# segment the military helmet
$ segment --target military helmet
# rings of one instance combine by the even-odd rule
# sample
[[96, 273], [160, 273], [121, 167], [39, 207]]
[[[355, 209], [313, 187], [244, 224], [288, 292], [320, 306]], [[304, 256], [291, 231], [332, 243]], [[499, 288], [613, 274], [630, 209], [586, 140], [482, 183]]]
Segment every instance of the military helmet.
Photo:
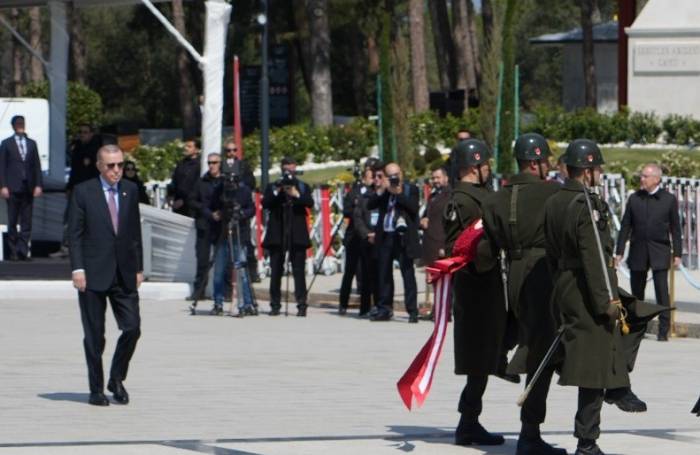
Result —
[[532, 161], [536, 160], [547, 159], [551, 154], [549, 146], [546, 140], [542, 135], [535, 133], [526, 133], [518, 137], [514, 146], [514, 151], [515, 159], [525, 161]]
[[565, 165], [576, 168], [591, 168], [605, 164], [604, 163], [603, 156], [598, 146], [594, 141], [587, 139], [576, 139], [569, 144], [565, 153]]
[[487, 145], [482, 141], [475, 139], [461, 140], [453, 149], [450, 156], [452, 165], [456, 169], [479, 165], [488, 161], [491, 157], [491, 153]]

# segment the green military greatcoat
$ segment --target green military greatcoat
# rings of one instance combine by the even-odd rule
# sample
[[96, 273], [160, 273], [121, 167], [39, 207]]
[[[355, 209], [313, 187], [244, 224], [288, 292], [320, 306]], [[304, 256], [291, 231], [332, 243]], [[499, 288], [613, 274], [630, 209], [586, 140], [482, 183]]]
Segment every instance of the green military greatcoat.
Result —
[[544, 214], [545, 202], [560, 189], [560, 184], [544, 181], [532, 174], [522, 173], [514, 176], [500, 191], [489, 196], [483, 204], [483, 218], [485, 228], [495, 254], [500, 250], [505, 250], [508, 267], [508, 285], [509, 305], [518, 320], [518, 340], [519, 348], [508, 369], [509, 373], [521, 373], [534, 372], [556, 335], [559, 311], [551, 298], [552, 278], [545, 255]]
[[[545, 231], [547, 258], [556, 270], [552, 297], [561, 310], [564, 333], [562, 340], [564, 357], [560, 372], [560, 384], [596, 389], [620, 388], [629, 386], [627, 354], [619, 326], [608, 316], [610, 297], [605, 283], [604, 272], [608, 275], [614, 299], [618, 298], [617, 278], [613, 261], [613, 242], [610, 231], [607, 205], [594, 193], [589, 193], [595, 220], [595, 226], [589, 214], [581, 183], [575, 180], [567, 180], [559, 192], [548, 199], [545, 210]], [[605, 267], [604, 271], [594, 234], [594, 228], [598, 231], [603, 249]]]
[[[473, 263], [456, 273], [453, 280], [455, 374], [484, 375], [492, 374], [505, 370], [505, 358], [504, 337], [506, 330], [507, 315], [501, 286], [499, 266], [486, 241], [479, 243], [477, 258]], [[481, 204], [491, 192], [485, 187], [469, 183], [459, 182], [453, 188], [451, 198], [446, 207], [443, 219], [446, 236], [446, 246], [449, 257], [453, 246], [460, 233], [473, 222], [481, 217]]]

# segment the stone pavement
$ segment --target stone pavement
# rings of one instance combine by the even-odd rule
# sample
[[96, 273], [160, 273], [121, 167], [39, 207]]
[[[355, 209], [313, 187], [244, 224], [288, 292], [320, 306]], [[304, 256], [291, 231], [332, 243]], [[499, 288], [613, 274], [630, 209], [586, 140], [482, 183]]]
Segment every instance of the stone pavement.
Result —
[[[185, 301], [142, 300], [143, 333], [126, 384], [133, 400], [130, 405], [99, 408], [86, 405], [87, 386], [77, 302], [72, 299], [36, 300], [10, 300], [2, 295], [0, 305], [2, 313], [0, 387], [0, 455], [127, 454], [184, 455], [194, 453], [228, 455], [325, 454], [514, 454], [519, 422], [515, 401], [522, 387], [494, 379], [489, 384], [482, 421], [490, 430], [505, 432], [507, 445], [488, 450], [451, 446], [451, 437], [458, 417], [455, 406], [465, 378], [452, 375], [452, 341], [450, 332], [429, 400], [421, 408], [408, 413], [400, 401], [394, 384], [431, 332], [431, 323], [407, 324], [404, 316], [387, 323], [371, 323], [353, 316], [339, 317], [328, 309], [311, 308], [308, 318], [259, 316], [241, 320], [227, 317], [188, 316]], [[601, 445], [609, 454], [697, 454], [700, 449], [700, 420], [688, 412], [700, 393], [699, 339], [676, 339], [664, 344], [651, 339], [644, 341], [633, 377], [635, 391], [648, 402], [649, 412], [632, 416], [605, 405]], [[576, 390], [555, 385], [551, 391], [545, 437], [573, 452], [576, 443], [571, 434], [576, 403]], [[109, 313], [106, 358], [108, 364], [118, 332]]]

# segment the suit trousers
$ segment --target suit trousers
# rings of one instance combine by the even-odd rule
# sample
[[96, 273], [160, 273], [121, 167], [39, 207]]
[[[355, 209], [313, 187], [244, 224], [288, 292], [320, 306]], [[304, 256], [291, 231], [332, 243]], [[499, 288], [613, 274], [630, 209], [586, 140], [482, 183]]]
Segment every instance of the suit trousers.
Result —
[[[355, 238], [345, 247], [345, 259], [344, 272], [342, 278], [340, 290], [340, 296], [339, 305], [347, 309], [352, 286], [353, 278], [357, 277], [358, 285], [358, 289], [362, 280], [360, 276], [362, 272], [362, 264], [360, 263], [361, 255], [361, 239]], [[358, 272], [358, 265], [360, 270]]]
[[458, 406], [458, 411], [462, 416], [462, 420], [466, 423], [476, 423], [482, 411], [482, 398], [487, 386], [488, 379], [488, 375], [468, 375], [466, 384], [461, 394]]
[[360, 253], [360, 274], [362, 278], [360, 288], [360, 308], [359, 312], [362, 316], [371, 310], [373, 300], [377, 305], [379, 301], [379, 296], [377, 278], [377, 268], [374, 254], [375, 250], [374, 245], [365, 240], [361, 240], [359, 249]]
[[592, 440], [594, 441], [598, 439], [600, 434], [600, 415], [604, 398], [604, 393], [603, 389], [592, 389], [579, 387], [578, 398], [578, 407], [575, 419], [575, 427], [574, 436], [579, 439]]
[[[654, 285], [656, 299], [656, 303], [662, 306], [666, 307], [670, 306], [670, 301], [668, 285], [668, 269], [662, 270], [652, 270], [653, 281]], [[647, 274], [647, 270], [641, 271], [636, 271], [632, 270], [630, 279], [632, 292], [635, 297], [640, 300], [644, 300]], [[667, 335], [670, 323], [670, 317], [668, 312], [664, 312], [659, 315], [659, 335]]]
[[207, 285], [210, 266], [211, 246], [210, 231], [207, 229], [196, 229], [196, 236], [195, 250], [196, 256], [196, 273], [192, 295], [199, 299], [203, 299]]
[[[289, 252], [289, 259], [291, 263], [294, 281], [294, 292], [297, 305], [297, 308], [304, 308], [307, 306], [306, 301], [306, 289], [305, 272], [306, 248], [293, 246]], [[285, 250], [280, 247], [269, 248], [271, 273], [270, 282], [270, 307], [278, 310], [281, 306], [281, 284], [285, 263]]]
[[[539, 425], [545, 421], [546, 413], [546, 402], [553, 374], [555, 370], [555, 366], [551, 366], [544, 369], [541, 374], [524, 403], [521, 410], [521, 420], [522, 424]], [[530, 384], [534, 372], [527, 375], [526, 386]]]
[[393, 260], [398, 259], [403, 281], [406, 311], [410, 314], [417, 314], [417, 288], [413, 258], [408, 257], [405, 249], [402, 235], [394, 233], [385, 233], [381, 243], [377, 248], [378, 283], [380, 299], [378, 305], [382, 311], [390, 312], [393, 308], [394, 287], [393, 276]]
[[[18, 192], [11, 192], [10, 197], [7, 201], [8, 223], [8, 243], [10, 255], [29, 256], [29, 244], [32, 226], [32, 217], [33, 195], [29, 190]], [[18, 233], [16, 224], [20, 224], [20, 229]]]
[[139, 295], [137, 291], [126, 289], [119, 272], [117, 271], [114, 281], [107, 291], [93, 291], [87, 288], [85, 292], [79, 292], [79, 303], [84, 334], [84, 346], [87, 365], [90, 390], [92, 393], [103, 392], [104, 384], [102, 357], [105, 345], [105, 312], [108, 298], [118, 326], [122, 333], [118, 340], [111, 366], [110, 378], [115, 380], [122, 381], [126, 379], [129, 362], [134, 352], [140, 333]]

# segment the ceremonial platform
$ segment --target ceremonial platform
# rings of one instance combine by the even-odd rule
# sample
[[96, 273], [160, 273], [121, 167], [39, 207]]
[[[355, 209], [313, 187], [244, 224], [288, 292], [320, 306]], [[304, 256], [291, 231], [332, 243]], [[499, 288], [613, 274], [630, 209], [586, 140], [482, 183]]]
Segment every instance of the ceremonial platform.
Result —
[[[332, 309], [312, 307], [307, 318], [262, 316], [245, 318], [189, 316], [184, 300], [142, 299], [142, 333], [125, 385], [132, 396], [130, 405], [101, 408], [87, 405], [87, 382], [78, 305], [74, 298], [36, 299], [9, 299], [0, 293], [2, 364], [0, 371], [0, 455], [123, 454], [173, 455], [195, 453], [227, 455], [354, 454], [513, 454], [520, 425], [516, 400], [523, 387], [491, 378], [486, 394], [482, 421], [488, 429], [506, 434], [506, 446], [491, 448], [463, 448], [452, 445], [452, 434], [458, 419], [456, 404], [465, 378], [453, 375], [451, 326], [430, 397], [422, 408], [406, 411], [394, 386], [432, 330], [431, 323], [408, 324], [400, 313], [393, 322], [373, 323], [352, 316], [338, 317]], [[631, 415], [605, 404], [603, 412], [601, 446], [609, 454], [696, 454], [700, 445], [700, 419], [688, 413], [700, 394], [699, 339], [676, 339], [662, 344], [649, 337], [642, 345], [633, 379], [634, 391], [649, 404], [649, 412]], [[577, 390], [552, 385], [544, 438], [573, 452], [576, 442], [572, 435]], [[107, 369], [118, 333], [109, 310], [104, 362]]]

